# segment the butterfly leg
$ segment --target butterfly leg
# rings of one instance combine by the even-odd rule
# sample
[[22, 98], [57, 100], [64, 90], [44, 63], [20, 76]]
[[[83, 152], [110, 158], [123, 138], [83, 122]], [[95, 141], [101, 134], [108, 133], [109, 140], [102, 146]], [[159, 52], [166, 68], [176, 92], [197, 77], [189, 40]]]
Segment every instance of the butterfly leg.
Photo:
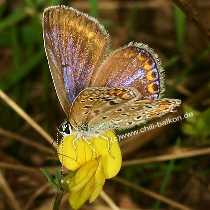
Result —
[[99, 135], [99, 137], [105, 140], [107, 144], [108, 147], [107, 148], [109, 152], [111, 151], [111, 147], [110, 140], [109, 138], [103, 135]]
[[77, 141], [79, 141], [81, 137], [80, 137], [77, 133], [76, 138], [73, 139], [72, 144], [73, 146], [76, 159], [77, 162], [77, 153], [76, 155], [77, 147]]
[[112, 143], [114, 142], [112, 139], [112, 138], [107, 137], [103, 135], [100, 135], [100, 137], [106, 141], [107, 145], [107, 149], [111, 157], [114, 159], [114, 157], [111, 152]]
[[81, 138], [83, 139], [86, 144], [87, 142], [87, 144], [91, 149], [93, 156], [94, 158], [94, 153], [97, 158], [97, 152], [95, 148], [94, 148], [92, 144], [87, 138], [83, 137]]

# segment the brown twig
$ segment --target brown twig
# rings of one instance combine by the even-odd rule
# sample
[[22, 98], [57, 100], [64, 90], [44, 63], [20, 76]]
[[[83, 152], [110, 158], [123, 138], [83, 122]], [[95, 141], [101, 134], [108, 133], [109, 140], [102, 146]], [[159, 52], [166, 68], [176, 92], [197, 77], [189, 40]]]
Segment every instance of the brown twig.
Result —
[[23, 109], [19, 106], [9, 97], [1, 90], [0, 91], [0, 98], [9, 106], [20, 116], [33, 128], [46, 140], [51, 144], [53, 145], [53, 138], [40, 126], [26, 113]]
[[124, 167], [134, 165], [146, 164], [150, 163], [166, 161], [177, 159], [180, 159], [194, 157], [203, 155], [207, 155], [210, 154], [210, 148], [208, 147], [209, 148], [195, 149], [188, 149], [184, 148], [180, 149], [176, 149], [174, 153], [170, 154], [165, 154], [157, 156], [149, 157], [140, 159], [124, 161], [122, 165]]
[[36, 190], [34, 194], [31, 196], [29, 200], [26, 204], [24, 210], [32, 209], [31, 208], [31, 207], [33, 203], [36, 199], [36, 198], [46, 191], [49, 187], [49, 186], [48, 182], [47, 184], [45, 184]]
[[54, 154], [54, 150], [53, 152], [52, 149], [49, 148], [32, 140], [22, 136], [14, 132], [9, 131], [2, 128], [0, 128], [0, 135], [10, 139], [13, 139], [17, 141], [27, 145], [34, 148], [38, 149], [40, 151], [50, 154]]
[[8, 200], [8, 204], [12, 209], [17, 210], [21, 210], [21, 208], [13, 193], [4, 177], [1, 171], [0, 172], [0, 187], [6, 196]]
[[[0, 162], [0, 168], [4, 169], [13, 170], [20, 171], [22, 172], [35, 174], [42, 175], [40, 172], [40, 170], [41, 168], [32, 167], [26, 166], [19, 164], [15, 164], [4, 162]], [[49, 173], [54, 173], [54, 172], [56, 168], [57, 167], [53, 167], [54, 166], [50, 167], [45, 167], [45, 169], [47, 169]]]
[[19, 164], [14, 164], [2, 162], [0, 162], [0, 168], [4, 169], [8, 169], [15, 170], [28, 173], [33, 173], [31, 174], [36, 173], [40, 173], [40, 170], [35, 168], [26, 166]]
[[100, 195], [103, 200], [107, 203], [112, 210], [120, 210], [120, 209], [114, 202], [110, 197], [111, 196], [108, 196], [103, 190]]
[[153, 198], [166, 204], [174, 208], [182, 210], [193, 210], [188, 207], [175, 201], [164, 196], [157, 193], [144, 188], [140, 186], [138, 186], [122, 178], [116, 177], [113, 180], [124, 185], [133, 189], [148, 196]]

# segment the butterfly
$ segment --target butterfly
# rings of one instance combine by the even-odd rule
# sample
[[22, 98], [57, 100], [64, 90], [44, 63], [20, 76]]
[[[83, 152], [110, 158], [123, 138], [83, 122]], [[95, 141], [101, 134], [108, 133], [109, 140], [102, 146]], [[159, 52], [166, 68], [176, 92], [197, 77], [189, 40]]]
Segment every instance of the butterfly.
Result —
[[75, 131], [79, 137], [90, 137], [94, 135], [98, 135], [107, 130], [116, 130], [133, 128], [161, 116], [174, 111], [175, 108], [181, 104], [181, 100], [175, 99], [161, 98], [164, 91], [164, 76], [163, 69], [157, 55], [146, 44], [132, 42], [110, 53], [110, 39], [109, 35], [105, 29], [96, 19], [70, 7], [60, 6], [55, 6], [45, 9], [43, 15], [43, 30], [44, 44], [47, 57], [56, 92], [61, 105], [68, 119], [61, 125], [62, 135], [69, 135]]

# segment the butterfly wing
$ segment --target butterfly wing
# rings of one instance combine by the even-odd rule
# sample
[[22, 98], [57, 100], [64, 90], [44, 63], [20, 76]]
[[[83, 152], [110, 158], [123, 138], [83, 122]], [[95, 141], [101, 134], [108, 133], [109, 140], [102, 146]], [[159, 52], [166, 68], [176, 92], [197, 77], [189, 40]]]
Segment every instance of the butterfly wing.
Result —
[[94, 75], [90, 86], [122, 87], [134, 87], [139, 90], [144, 99], [157, 99], [164, 90], [163, 70], [161, 66], [160, 62], [156, 54], [146, 45], [138, 43], [130, 43], [130, 44], [115, 51], [110, 55], [100, 67], [98, 71]]
[[[85, 129], [85, 127], [89, 127], [89, 122], [93, 119], [97, 118], [97, 116], [110, 110], [119, 105], [119, 104], [122, 105], [130, 100], [135, 98], [139, 98], [140, 96], [139, 92], [134, 88], [116, 88], [96, 87], [90, 87], [92, 88], [87, 88], [81, 92], [80, 93], [75, 100], [72, 106], [69, 118], [69, 120], [71, 124], [74, 128], [80, 128]], [[101, 122], [102, 124], [104, 120], [102, 116], [102, 120]]]
[[89, 125], [90, 129], [100, 130], [113, 129], [128, 129], [145, 123], [149, 121], [158, 117], [160, 117], [170, 112], [174, 112], [174, 108], [180, 105], [181, 101], [177, 99], [170, 99], [166, 98], [157, 100], [142, 100], [137, 98], [130, 100], [124, 104], [120, 104], [112, 109], [100, 114], [95, 118], [92, 118], [92, 120], [90, 120]]
[[45, 48], [47, 57], [57, 94], [60, 102], [66, 114], [69, 114], [69, 107], [81, 90], [88, 86], [93, 72], [100, 64], [105, 54], [109, 44], [109, 37], [103, 26], [98, 23], [96, 19], [88, 17], [88, 16], [72, 8], [68, 8], [63, 6], [56, 6], [54, 7], [50, 7], [45, 10], [43, 14], [43, 32]]

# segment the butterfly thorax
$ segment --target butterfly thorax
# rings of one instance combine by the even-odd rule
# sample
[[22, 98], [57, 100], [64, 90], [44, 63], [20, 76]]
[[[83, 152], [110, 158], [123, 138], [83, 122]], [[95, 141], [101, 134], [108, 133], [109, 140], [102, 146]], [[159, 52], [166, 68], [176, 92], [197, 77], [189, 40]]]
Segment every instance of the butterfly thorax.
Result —
[[101, 135], [99, 134], [103, 132], [101, 130], [101, 132], [98, 130], [88, 128], [88, 126], [83, 126], [74, 131], [78, 134], [76, 135], [79, 136], [83, 138], [87, 138], [87, 139], [93, 136], [96, 136]]

